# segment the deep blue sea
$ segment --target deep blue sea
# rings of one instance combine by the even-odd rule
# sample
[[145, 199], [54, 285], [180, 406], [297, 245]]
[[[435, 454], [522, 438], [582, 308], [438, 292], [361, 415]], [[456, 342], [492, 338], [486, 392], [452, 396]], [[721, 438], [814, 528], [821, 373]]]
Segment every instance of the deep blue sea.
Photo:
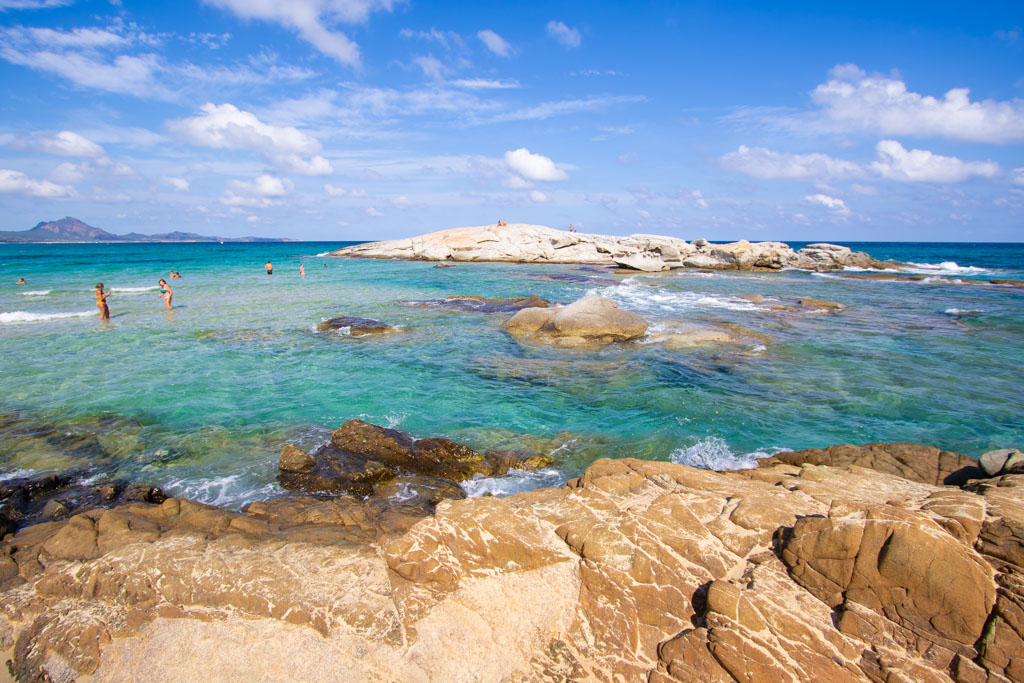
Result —
[[[975, 456], [995, 447], [1024, 446], [1024, 288], [956, 283], [947, 279], [1024, 279], [1024, 244], [847, 243], [878, 258], [906, 261], [928, 278], [913, 282], [866, 281], [810, 272], [620, 274], [579, 266], [464, 264], [445, 270], [423, 262], [343, 260], [316, 256], [347, 243], [198, 244], [0, 244], [0, 479], [52, 471], [80, 470], [96, 481], [119, 478], [156, 484], [176, 494], [232, 507], [279, 493], [275, 478], [279, 450], [289, 440], [311, 449], [351, 417], [405, 430], [418, 437], [445, 436], [478, 448], [528, 448], [554, 454], [559, 466], [544, 472], [468, 483], [471, 494], [559, 484], [597, 458], [631, 456], [720, 468], [749, 465], [755, 456], [790, 449], [882, 440], [917, 441]], [[538, 296], [563, 304], [590, 292], [602, 294], [650, 320], [652, 333], [699, 324], [737, 331], [741, 342], [676, 349], [648, 341], [596, 351], [550, 348], [521, 343], [501, 331], [502, 314], [458, 312], [414, 304], [453, 295]], [[356, 338], [314, 331], [318, 321], [337, 315], [367, 316], [401, 328], [388, 338]], [[841, 314], [785, 311], [801, 296], [843, 303]], [[98, 281], [112, 289], [110, 322], [99, 322], [92, 291]], [[157, 280], [173, 269], [184, 277], [172, 281], [174, 309], [167, 311], [158, 297]], [[270, 258], [273, 277], [262, 269]]]

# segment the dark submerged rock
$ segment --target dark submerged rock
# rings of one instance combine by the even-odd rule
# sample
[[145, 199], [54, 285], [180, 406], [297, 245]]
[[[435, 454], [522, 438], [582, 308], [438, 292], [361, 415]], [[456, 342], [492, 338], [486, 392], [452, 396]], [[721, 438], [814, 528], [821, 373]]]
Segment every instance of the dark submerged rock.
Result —
[[347, 316], [339, 316], [322, 322], [317, 325], [317, 331], [336, 331], [348, 329], [348, 334], [353, 337], [359, 337], [374, 334], [389, 334], [395, 332], [395, 328], [383, 322], [371, 319]]
[[393, 496], [403, 484], [416, 490], [423, 489], [434, 493], [419, 492], [415, 495], [431, 508], [442, 498], [458, 497], [454, 492], [458, 483], [476, 475], [493, 476], [504, 474], [511, 469], [535, 469], [552, 464], [552, 457], [529, 451], [489, 451], [482, 453], [446, 438], [429, 438], [415, 439], [402, 431], [378, 426], [357, 419], [348, 421], [332, 434], [331, 442], [310, 455], [289, 444], [283, 451], [278, 480], [285, 489], [314, 494], [331, 495], [344, 492], [360, 496]]
[[526, 308], [545, 308], [549, 306], [549, 302], [534, 295], [527, 297], [493, 298], [487, 298], [479, 296], [468, 296], [456, 295], [442, 299], [419, 302], [406, 302], [410, 306], [426, 308], [433, 308], [460, 311], [492, 313], [497, 312], [513, 312]]

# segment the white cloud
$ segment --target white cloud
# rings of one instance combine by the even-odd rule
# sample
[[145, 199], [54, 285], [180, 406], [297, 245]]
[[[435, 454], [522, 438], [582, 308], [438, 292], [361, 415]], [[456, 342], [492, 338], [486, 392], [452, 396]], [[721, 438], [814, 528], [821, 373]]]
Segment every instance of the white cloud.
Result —
[[401, 209], [407, 209], [413, 206], [412, 202], [405, 196], [403, 195], [392, 199], [390, 203], [395, 207]]
[[73, 186], [85, 178], [85, 174], [82, 167], [73, 163], [65, 162], [58, 165], [48, 176], [48, 180], [61, 185], [68, 185]]
[[74, 189], [70, 186], [58, 184], [50, 181], [33, 179], [20, 172], [7, 169], [0, 169], [0, 193], [16, 194], [33, 197], [44, 198], [58, 198], [69, 197], [75, 194]]
[[727, 168], [753, 177], [765, 179], [817, 180], [829, 178], [855, 177], [862, 174], [862, 168], [856, 163], [834, 158], [822, 153], [800, 154], [782, 153], [759, 147], [752, 148], [741, 145], [736, 152], [729, 152], [721, 158], [722, 164]]
[[954, 157], [941, 156], [926, 150], [907, 150], [899, 142], [892, 140], [882, 140], [876, 146], [878, 161], [871, 163], [870, 168], [884, 178], [907, 182], [923, 182], [952, 183], [965, 181], [972, 176], [993, 177], [1001, 171], [999, 165], [991, 161], [979, 162], [966, 162]]
[[558, 168], [550, 158], [537, 154], [532, 154], [525, 147], [512, 151], [507, 151], [504, 156], [506, 163], [510, 169], [517, 173], [525, 179], [543, 181], [558, 181], [567, 179], [568, 177], [564, 170]]
[[372, 11], [381, 10], [390, 11], [394, 3], [390, 0], [204, 0], [209, 4], [226, 9], [244, 19], [257, 19], [278, 23], [296, 32], [301, 38], [314, 46], [317, 50], [341, 63], [355, 67], [360, 65], [360, 55], [358, 45], [341, 32], [332, 30], [328, 27], [339, 23], [357, 24], [365, 22]]
[[344, 188], [338, 187], [331, 184], [326, 184], [322, 187], [327, 195], [332, 196], [344, 196], [347, 194], [347, 190]]
[[699, 190], [695, 190], [691, 192], [691, 196], [698, 207], [704, 209], [708, 209], [710, 205], [703, 196], [702, 192]]
[[820, 205], [840, 215], [847, 215], [851, 212], [842, 199], [836, 198], [823, 194], [808, 195], [804, 197], [804, 201], [813, 204]]
[[42, 9], [66, 6], [72, 4], [75, 0], [0, 0], [0, 11], [5, 11], [11, 9], [17, 10], [26, 9]]
[[512, 189], [524, 189], [532, 187], [532, 183], [531, 183], [520, 176], [514, 174], [509, 176], [502, 181], [502, 186]]
[[176, 191], [183, 192], [188, 192], [190, 189], [190, 184], [188, 180], [184, 178], [168, 176], [162, 176], [161, 181], [171, 187]]
[[101, 146], [82, 136], [71, 131], [65, 130], [50, 136], [42, 135], [36, 138], [38, 146], [45, 152], [56, 155], [92, 158], [102, 157], [105, 153]]
[[385, 215], [374, 207], [370, 206], [372, 207], [368, 207], [364, 210], [367, 215], [373, 217], [381, 217]]
[[443, 81], [446, 69], [441, 61], [431, 56], [422, 56], [414, 59], [414, 63], [418, 65], [426, 76], [431, 79], [437, 81]]
[[548, 201], [548, 198], [546, 194], [538, 190], [532, 190], [529, 194], [531, 200], [537, 203], [543, 203]]
[[1024, 142], [1024, 100], [1004, 101], [989, 100], [971, 101], [968, 88], [953, 88], [940, 98], [909, 91], [903, 80], [877, 75], [868, 76], [854, 64], [839, 65], [831, 71], [831, 80], [816, 87], [811, 94], [812, 100], [822, 107], [822, 116], [831, 123], [850, 128], [880, 132], [887, 135], [910, 135], [920, 137], [938, 137], [965, 141], [1004, 144]]
[[460, 79], [449, 82], [454, 86], [469, 89], [515, 89], [521, 87], [517, 80], [499, 80], [474, 78], [472, 79]]
[[850, 187], [851, 190], [859, 194], [866, 196], [877, 196], [879, 192], [876, 187], [854, 183]]
[[295, 188], [290, 180], [266, 174], [262, 174], [251, 181], [244, 181], [232, 180], [228, 181], [226, 189], [219, 199], [223, 205], [237, 207], [244, 206], [258, 208], [273, 206], [280, 204], [280, 198], [286, 196]]
[[578, 47], [581, 43], [581, 38], [580, 33], [577, 29], [568, 27], [564, 22], [551, 20], [546, 24], [546, 33], [567, 48], [573, 48]]
[[280, 169], [306, 175], [323, 175], [331, 173], [333, 169], [327, 159], [319, 155], [322, 147], [317, 140], [293, 127], [273, 126], [262, 122], [251, 112], [243, 111], [230, 104], [216, 105], [209, 103], [202, 105], [203, 115], [169, 122], [168, 127], [173, 133], [195, 145], [224, 149], [251, 150], [259, 152], [272, 164]]
[[[750, 148], [741, 145], [738, 150], [722, 156], [721, 163], [727, 168], [756, 178], [815, 181], [819, 182], [830, 179], [859, 178], [874, 176], [901, 182], [955, 183], [965, 181], [974, 176], [993, 178], [1001, 172], [1000, 165], [991, 161], [964, 161], [958, 158], [939, 155], [926, 150], [907, 150], [898, 141], [882, 140], [876, 146], [876, 161], [860, 164], [818, 153], [806, 154], [782, 153], [763, 148]], [[866, 195], [876, 192], [873, 188], [855, 185], [854, 190]]]
[[1012, 174], [1012, 183], [1019, 185], [1024, 186], [1024, 167], [1020, 168], [1013, 169]]
[[485, 29], [478, 32], [477, 36], [491, 52], [499, 56], [506, 57], [510, 56], [513, 52], [512, 46], [497, 33], [489, 29]]
[[623, 95], [619, 96], [611, 96], [589, 97], [585, 99], [562, 100], [545, 102], [532, 106], [505, 112], [484, 120], [484, 122], [502, 122], [528, 120], [542, 120], [555, 116], [572, 114], [584, 111], [597, 111], [606, 109], [611, 105], [646, 101], [647, 97], [636, 95]]

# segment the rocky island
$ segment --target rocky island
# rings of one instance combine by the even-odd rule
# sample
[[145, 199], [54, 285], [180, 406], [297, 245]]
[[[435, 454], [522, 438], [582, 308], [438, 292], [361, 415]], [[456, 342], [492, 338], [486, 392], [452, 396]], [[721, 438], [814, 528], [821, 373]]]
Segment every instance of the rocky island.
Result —
[[357, 258], [402, 259], [432, 261], [497, 262], [607, 265], [649, 272], [683, 268], [722, 270], [776, 270], [787, 267], [819, 271], [837, 270], [845, 267], [881, 269], [899, 269], [901, 264], [890, 261], [880, 261], [863, 252], [854, 252], [847, 247], [825, 243], [810, 244], [797, 252], [783, 242], [749, 242], [745, 240], [727, 244], [714, 244], [700, 238], [691, 242], [672, 237], [638, 234], [625, 237], [569, 232], [538, 225], [512, 224], [505, 226], [484, 226], [449, 229], [411, 238], [361, 244], [334, 251], [329, 255]]

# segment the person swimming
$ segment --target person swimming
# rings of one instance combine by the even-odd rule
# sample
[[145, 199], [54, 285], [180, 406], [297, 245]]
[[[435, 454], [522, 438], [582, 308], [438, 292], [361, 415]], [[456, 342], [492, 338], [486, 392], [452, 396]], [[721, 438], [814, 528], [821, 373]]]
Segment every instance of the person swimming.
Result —
[[268, 260], [264, 267], [268, 275], [272, 275], [273, 269], [271, 262]]
[[177, 279], [181, 278], [181, 276], [179, 272], [172, 270], [171, 269], [169, 276], [172, 279]]
[[97, 283], [95, 291], [96, 300], [96, 304], [100, 312], [100, 320], [110, 320], [110, 315], [109, 308], [106, 299], [110, 296], [110, 292], [104, 292], [104, 287], [103, 283]]
[[17, 280], [16, 284], [20, 285], [24, 285], [27, 284], [25, 279], [22, 277]]
[[164, 279], [159, 279], [160, 291], [160, 297], [164, 299], [165, 303], [167, 309], [172, 309], [171, 302], [173, 294], [172, 290]]

